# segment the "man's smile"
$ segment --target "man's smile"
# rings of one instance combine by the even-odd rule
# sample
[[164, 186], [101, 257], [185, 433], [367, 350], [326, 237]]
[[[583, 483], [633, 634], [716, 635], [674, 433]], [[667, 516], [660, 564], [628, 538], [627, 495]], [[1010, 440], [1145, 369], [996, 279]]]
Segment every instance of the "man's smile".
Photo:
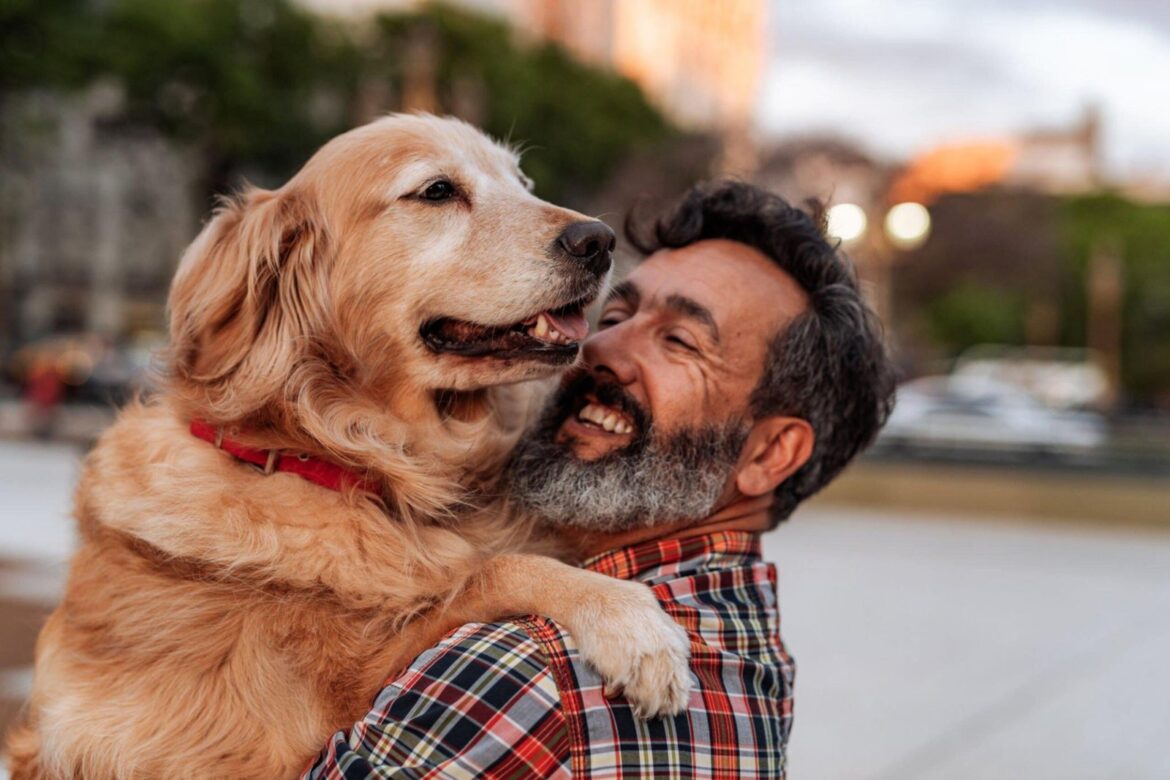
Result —
[[570, 413], [561, 425], [561, 433], [579, 441], [588, 440], [603, 442], [610, 446], [615, 445], [623, 446], [632, 440], [636, 428], [632, 421], [623, 413], [613, 408], [595, 402], [587, 401], [577, 413]]
[[578, 411], [576, 419], [591, 427], [595, 426], [609, 432], [621, 435], [632, 433], [635, 427], [633, 421], [621, 410], [602, 404], [593, 399], [587, 397], [585, 406]]

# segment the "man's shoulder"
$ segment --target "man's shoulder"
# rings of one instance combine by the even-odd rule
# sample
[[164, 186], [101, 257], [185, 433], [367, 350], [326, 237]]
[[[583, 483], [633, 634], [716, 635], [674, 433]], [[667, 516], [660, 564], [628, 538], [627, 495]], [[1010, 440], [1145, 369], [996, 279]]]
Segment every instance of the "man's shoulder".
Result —
[[534, 639], [527, 621], [521, 619], [482, 623], [468, 623], [454, 630], [436, 645], [420, 654], [393, 684], [408, 687], [414, 684], [416, 676], [435, 679], [445, 678], [457, 679], [464, 669], [470, 669], [477, 675], [498, 676], [518, 682], [529, 679], [547, 670], [548, 666], [541, 643]]
[[567, 771], [568, 735], [555, 680], [540, 643], [531, 638], [522, 621], [465, 624], [416, 658], [405, 671], [388, 681], [375, 700], [369, 713], [349, 730], [335, 734], [308, 775], [314, 778], [361, 776], [367, 768], [390, 766], [413, 770], [412, 776], [557, 776]]
[[418, 719], [430, 712], [438, 716], [442, 710], [457, 710], [461, 717], [482, 721], [488, 712], [503, 713], [522, 704], [526, 710], [556, 710], [559, 706], [559, 694], [542, 644], [533, 638], [524, 619], [466, 624], [449, 634], [435, 646], [421, 653], [404, 672], [389, 681], [375, 702], [373, 713], [384, 713], [388, 720]]

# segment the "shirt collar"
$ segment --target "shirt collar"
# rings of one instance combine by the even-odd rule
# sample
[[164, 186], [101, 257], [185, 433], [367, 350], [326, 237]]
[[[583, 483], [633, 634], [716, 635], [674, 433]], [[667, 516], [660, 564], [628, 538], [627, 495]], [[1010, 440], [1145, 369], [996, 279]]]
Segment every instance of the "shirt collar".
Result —
[[582, 567], [620, 579], [635, 579], [666, 567], [694, 559], [731, 558], [747, 558], [758, 559], [760, 555], [760, 538], [758, 534], [744, 531], [725, 531], [676, 539], [653, 540], [600, 554], [585, 561]]

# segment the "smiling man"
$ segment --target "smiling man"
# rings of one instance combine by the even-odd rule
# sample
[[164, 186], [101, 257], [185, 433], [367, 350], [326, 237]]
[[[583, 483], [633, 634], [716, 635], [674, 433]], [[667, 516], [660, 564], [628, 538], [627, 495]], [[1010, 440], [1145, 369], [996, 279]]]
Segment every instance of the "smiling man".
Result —
[[648, 257], [611, 293], [602, 310], [598, 333], [585, 342], [583, 368], [568, 377], [532, 432], [518, 446], [505, 474], [505, 486], [516, 504], [575, 542], [588, 569], [646, 583], [691, 637], [692, 691], [687, 711], [673, 718], [643, 721], [580, 660], [572, 636], [541, 616], [462, 627], [384, 688], [365, 720], [333, 738], [310, 773], [311, 777], [782, 777], [792, 714], [793, 664], [780, 639], [775, 570], [760, 558], [759, 535], [786, 519], [799, 503], [829, 482], [876, 435], [892, 404], [892, 377], [876, 319], [861, 297], [853, 271], [810, 216], [767, 192], [743, 183], [727, 182], [695, 188], [677, 207], [648, 226], [626, 225], [630, 241]]

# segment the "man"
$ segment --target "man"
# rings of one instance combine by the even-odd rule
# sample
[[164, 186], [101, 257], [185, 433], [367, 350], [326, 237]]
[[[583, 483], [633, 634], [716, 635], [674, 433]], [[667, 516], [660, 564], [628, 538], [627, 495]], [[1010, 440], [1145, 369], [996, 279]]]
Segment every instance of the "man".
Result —
[[892, 405], [891, 374], [875, 315], [863, 302], [853, 273], [808, 214], [751, 185], [729, 182], [697, 188], [648, 230], [626, 224], [632, 244], [649, 256], [608, 296], [596, 333], [584, 346], [584, 368], [566, 379], [535, 429], [520, 443], [505, 473], [506, 488], [515, 502], [578, 543], [589, 569], [651, 585], [666, 610], [691, 633], [693, 688], [687, 711], [671, 719], [638, 721], [618, 691], [603, 691], [599, 677], [578, 658], [572, 636], [541, 616], [465, 626], [425, 653], [381, 692], [368, 716], [350, 731], [336, 734], [309, 775], [313, 777], [782, 777], [792, 714], [793, 665], [780, 639], [774, 569], [761, 560], [758, 535], [786, 519], [799, 503], [829, 482], [877, 433]]

